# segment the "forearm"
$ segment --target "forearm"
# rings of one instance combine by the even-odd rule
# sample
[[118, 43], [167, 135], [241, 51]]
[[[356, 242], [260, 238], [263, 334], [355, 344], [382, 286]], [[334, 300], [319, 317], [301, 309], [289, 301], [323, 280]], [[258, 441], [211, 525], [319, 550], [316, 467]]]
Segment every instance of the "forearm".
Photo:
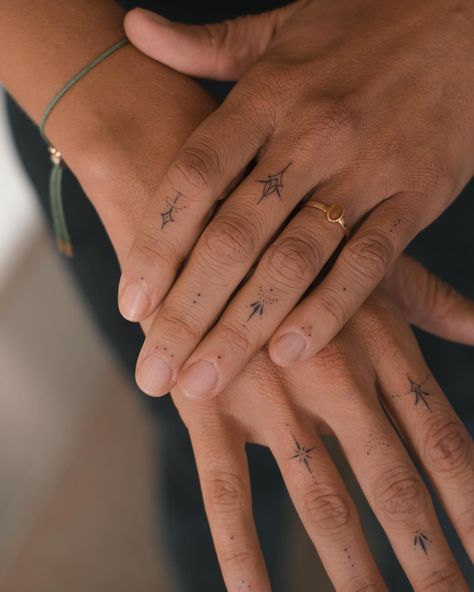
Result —
[[[150, 59], [132, 46], [126, 46], [113, 54], [73, 86], [55, 107], [47, 123], [46, 132], [80, 182], [99, 213], [120, 255], [126, 253], [138, 220], [163, 170], [194, 127], [215, 107], [210, 98], [190, 79]], [[37, 123], [48, 102], [77, 71], [124, 36], [122, 24], [124, 13], [112, 0], [78, 0], [63, 2], [52, 0], [18, 0], [0, 3], [0, 78], [9, 92]]]

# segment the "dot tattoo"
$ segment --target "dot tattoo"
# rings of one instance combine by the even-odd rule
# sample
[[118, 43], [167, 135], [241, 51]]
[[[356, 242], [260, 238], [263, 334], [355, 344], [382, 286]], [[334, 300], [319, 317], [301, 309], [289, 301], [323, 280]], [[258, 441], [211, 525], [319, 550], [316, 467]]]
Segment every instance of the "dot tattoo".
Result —
[[262, 317], [266, 306], [279, 301], [273, 294], [273, 288], [265, 289], [261, 286], [259, 286], [257, 297], [257, 299], [249, 305], [251, 311], [247, 320], [248, 321], [255, 315]]
[[239, 583], [239, 585], [238, 592], [247, 592], [247, 591], [252, 589], [252, 585], [245, 580], [243, 578]]
[[386, 440], [381, 437], [375, 436], [371, 433], [369, 433], [369, 439], [367, 445], [366, 455], [369, 456], [376, 448], [380, 447], [389, 448], [390, 444]]
[[289, 460], [297, 460], [300, 464], [304, 464], [314, 481], [315, 480], [315, 476], [310, 463], [312, 459], [311, 453], [316, 449], [316, 447], [308, 448], [299, 443], [295, 436], [292, 433], [291, 435], [294, 441], [295, 446], [294, 455]]
[[293, 163], [289, 162], [282, 170], [277, 173], [268, 175], [266, 179], [260, 180], [255, 181], [262, 184], [263, 184], [262, 193], [257, 202], [258, 204], [265, 198], [275, 193], [281, 200], [281, 191], [284, 187], [283, 182], [283, 178], [284, 174], [289, 167]]
[[352, 561], [351, 551], [350, 551], [349, 547], [344, 547], [344, 552], [346, 556], [347, 560], [351, 562], [351, 567], [353, 567], [355, 566], [353, 562]]
[[428, 555], [428, 546], [432, 543], [431, 539], [425, 534], [420, 530], [416, 530], [414, 533], [414, 539], [413, 541], [414, 549], [421, 548], [425, 555]]
[[177, 206], [178, 200], [182, 197], [182, 193], [178, 193], [173, 201], [167, 200], [168, 209], [163, 212], [161, 212], [161, 216], [162, 220], [161, 229], [163, 229], [166, 225], [175, 221], [175, 216], [178, 211], [184, 208]]

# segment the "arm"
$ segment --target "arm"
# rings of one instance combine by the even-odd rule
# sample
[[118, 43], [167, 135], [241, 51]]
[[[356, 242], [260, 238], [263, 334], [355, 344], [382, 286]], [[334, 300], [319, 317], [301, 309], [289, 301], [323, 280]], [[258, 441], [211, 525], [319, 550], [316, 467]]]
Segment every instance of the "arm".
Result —
[[[122, 237], [131, 235], [138, 225], [138, 212], [142, 213], [156, 183], [168, 162], [168, 155], [175, 153], [193, 129], [214, 107], [212, 100], [191, 79], [153, 61], [131, 46], [126, 46], [118, 51], [86, 76], [62, 98], [47, 121], [46, 132], [80, 181], [100, 215], [119, 254], [127, 252], [130, 246]], [[113, 0], [61, 2], [50, 0], [21, 0], [0, 3], [0, 77], [7, 90], [37, 123], [47, 104], [60, 88], [82, 67], [107, 48], [124, 36], [122, 24], [124, 13]], [[144, 158], [151, 149], [155, 158]]]

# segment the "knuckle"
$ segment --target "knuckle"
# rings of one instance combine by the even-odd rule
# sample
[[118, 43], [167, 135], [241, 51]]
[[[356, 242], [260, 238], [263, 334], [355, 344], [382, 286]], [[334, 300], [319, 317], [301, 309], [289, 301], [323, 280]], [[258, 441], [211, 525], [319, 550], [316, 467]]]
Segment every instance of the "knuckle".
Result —
[[347, 245], [341, 254], [341, 258], [346, 267], [355, 271], [359, 277], [372, 281], [381, 279], [384, 275], [388, 267], [395, 257], [395, 246], [391, 238], [386, 233], [379, 231], [372, 231], [359, 237], [355, 236]]
[[473, 454], [473, 448], [471, 440], [462, 425], [455, 420], [446, 422], [446, 419], [442, 419], [432, 425], [427, 434], [424, 452], [425, 459], [429, 466], [438, 472], [444, 473], [459, 474], [464, 473], [468, 467], [472, 464]]
[[328, 535], [337, 533], [346, 528], [351, 518], [351, 512], [349, 504], [343, 495], [339, 494], [323, 494], [313, 489], [306, 493], [303, 497], [302, 502], [304, 511], [311, 521], [312, 525], [317, 531]]
[[291, 237], [287, 237], [282, 239], [270, 247], [266, 257], [268, 270], [272, 277], [276, 277], [282, 283], [292, 287], [296, 284], [299, 284], [313, 277], [316, 270], [321, 263], [322, 257], [317, 246], [302, 238]]
[[225, 344], [230, 350], [236, 354], [246, 354], [250, 348], [250, 343], [247, 335], [242, 330], [227, 322], [225, 322], [218, 326], [217, 333], [218, 331], [218, 340]]
[[166, 335], [167, 338], [171, 338], [178, 343], [191, 343], [198, 342], [201, 338], [203, 334], [202, 330], [198, 325], [191, 322], [192, 316], [168, 307], [163, 307], [160, 311], [158, 321], [160, 328], [160, 335]]
[[136, 257], [143, 261], [148, 261], [152, 263], [154, 267], [158, 266], [168, 268], [171, 266], [175, 267], [176, 255], [173, 249], [168, 244], [148, 233], [142, 230], [139, 230], [136, 237], [134, 245], [134, 252]]
[[333, 293], [328, 292], [325, 294], [319, 294], [315, 303], [317, 308], [319, 308], [322, 314], [330, 319], [335, 327], [340, 327], [344, 325], [348, 317], [348, 313], [339, 296], [337, 296]]
[[210, 475], [205, 484], [207, 502], [212, 513], [217, 515], [221, 514], [226, 515], [239, 513], [247, 508], [249, 501], [241, 478], [236, 474], [225, 472], [218, 472], [218, 473]]
[[238, 218], [227, 216], [217, 217], [213, 222], [204, 237], [205, 256], [210, 259], [210, 263], [222, 265], [226, 267], [232, 264], [242, 264], [253, 259], [257, 242], [251, 226], [243, 223], [243, 218]]
[[219, 555], [220, 559], [220, 563], [224, 566], [240, 565], [244, 565], [249, 563], [253, 561], [255, 556], [255, 552], [247, 545], [242, 545], [242, 546], [234, 548], [225, 549], [221, 551]]
[[188, 191], [199, 193], [212, 190], [216, 183], [220, 178], [220, 174], [221, 168], [219, 159], [214, 150], [207, 146], [201, 145], [195, 145], [185, 148], [176, 160], [171, 165], [167, 173], [167, 177], [170, 184], [176, 191], [185, 193]]
[[375, 497], [377, 507], [386, 515], [403, 522], [407, 522], [425, 512], [429, 504], [429, 495], [420, 478], [414, 475], [410, 470], [404, 469], [395, 469], [385, 473], [377, 480], [375, 487]]

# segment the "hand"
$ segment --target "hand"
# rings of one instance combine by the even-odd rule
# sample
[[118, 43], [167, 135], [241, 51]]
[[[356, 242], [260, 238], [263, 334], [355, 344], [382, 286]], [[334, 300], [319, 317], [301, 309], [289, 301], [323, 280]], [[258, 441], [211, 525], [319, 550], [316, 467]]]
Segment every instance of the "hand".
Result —
[[[438, 523], [429, 494], [404, 445], [412, 451], [435, 488], [470, 557], [474, 558], [472, 495], [474, 488], [474, 459], [471, 439], [427, 368], [411, 331], [391, 301], [378, 290], [331, 343], [313, 358], [289, 369], [280, 369], [261, 351], [216, 401], [189, 402], [177, 386], [171, 394], [189, 430], [197, 462], [206, 509], [228, 591], [270, 590], [251, 511], [251, 492], [245, 454], [247, 441], [269, 446], [277, 462], [293, 502], [337, 592], [387, 589], [371, 556], [352, 501], [315, 427], [333, 431], [415, 591], [467, 590]], [[411, 292], [413, 308], [428, 311], [422, 323], [455, 340], [467, 338], [463, 326], [474, 327], [474, 306], [451, 291], [412, 260], [404, 258], [397, 264], [396, 283], [403, 293]], [[405, 440], [403, 444], [382, 408], [386, 407]], [[474, 343], [474, 332], [470, 332], [470, 342]]]
[[[269, 349], [272, 360], [283, 366], [308, 359], [328, 343], [377, 285], [408, 242], [446, 208], [473, 174], [474, 130], [474, 71], [469, 66], [474, 50], [474, 3], [467, 1], [333, 1], [301, 1], [265, 14], [197, 28], [166, 22], [151, 13], [134, 9], [125, 20], [127, 35], [141, 50], [181, 72], [218, 79], [241, 78], [223, 105], [198, 127], [164, 175], [145, 216], [124, 269], [119, 296], [121, 311], [130, 320], [141, 320], [160, 307], [137, 363], [138, 386], [151, 395], [165, 394], [177, 379], [181, 390], [191, 397], [213, 396], [225, 387], [273, 334]], [[299, 304], [301, 297], [345, 237], [341, 225], [329, 223], [323, 212], [307, 207], [296, 213], [279, 233], [281, 226], [306, 195], [326, 204], [343, 203], [346, 221], [354, 230], [324, 280]], [[203, 233], [202, 228], [217, 199], [231, 192]], [[240, 290], [233, 294], [256, 260], [259, 265]], [[176, 273], [192, 248], [191, 256], [177, 280]], [[255, 156], [258, 162], [251, 171], [247, 167]]]

